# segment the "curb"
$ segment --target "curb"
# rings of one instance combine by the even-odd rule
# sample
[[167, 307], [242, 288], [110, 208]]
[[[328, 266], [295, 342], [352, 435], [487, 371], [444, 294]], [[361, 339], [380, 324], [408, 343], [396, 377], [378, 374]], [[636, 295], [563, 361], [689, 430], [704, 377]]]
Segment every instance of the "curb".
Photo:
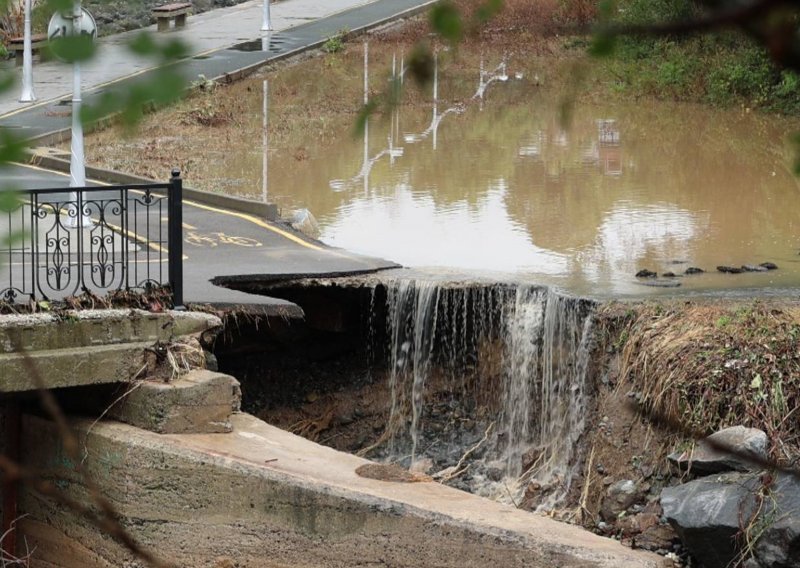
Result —
[[[184, 185], [183, 190], [184, 199], [193, 200], [208, 205], [227, 209], [237, 212], [260, 216], [268, 221], [279, 221], [278, 207], [274, 204], [266, 203], [189, 188]], [[97, 181], [115, 184], [147, 184], [167, 180], [168, 175], [162, 180], [156, 180], [112, 170], [107, 170], [86, 165], [86, 177]], [[70, 161], [56, 157], [38, 154], [32, 154], [29, 163], [48, 169], [68, 173], [70, 169]]]

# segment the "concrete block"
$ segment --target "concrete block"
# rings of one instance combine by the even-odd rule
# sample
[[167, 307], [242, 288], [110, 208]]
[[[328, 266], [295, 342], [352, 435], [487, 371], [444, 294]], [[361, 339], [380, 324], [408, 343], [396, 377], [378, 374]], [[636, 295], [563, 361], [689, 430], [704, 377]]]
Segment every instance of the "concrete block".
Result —
[[241, 393], [239, 382], [231, 376], [205, 370], [194, 370], [169, 383], [144, 381], [132, 392], [110, 410], [109, 417], [154, 432], [168, 434], [199, 433], [222, 433], [231, 432], [230, 415], [240, 409]]
[[221, 320], [216, 316], [204, 313], [176, 311], [157, 313], [128, 309], [110, 309], [106, 310], [88, 310], [71, 312], [66, 316], [58, 316], [49, 313], [35, 314], [17, 314], [0, 316], [0, 353], [12, 353], [20, 348], [29, 352], [137, 342], [169, 341], [180, 336], [197, 334], [222, 327]]
[[[27, 362], [24, 355], [14, 353], [6, 354], [0, 353], [0, 393], [8, 393], [28, 391], [38, 389], [37, 378], [48, 388], [57, 388], [130, 381], [143, 366], [143, 355], [146, 348], [150, 347], [151, 343], [128, 343], [113, 345], [100, 345], [84, 347], [29, 352]], [[30, 368], [31, 364], [37, 371], [38, 377], [31, 376]]]

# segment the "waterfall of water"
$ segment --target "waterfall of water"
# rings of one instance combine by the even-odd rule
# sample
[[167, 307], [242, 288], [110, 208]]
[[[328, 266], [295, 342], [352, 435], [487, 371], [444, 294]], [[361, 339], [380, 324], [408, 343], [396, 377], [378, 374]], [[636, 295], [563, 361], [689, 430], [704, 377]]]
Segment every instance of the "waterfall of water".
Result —
[[429, 455], [437, 466], [452, 465], [483, 433], [487, 447], [473, 453], [482, 459], [463, 476], [469, 489], [491, 494], [491, 483], [480, 473], [481, 465], [503, 463], [502, 488], [515, 499], [522, 494], [528, 481], [535, 479], [538, 485], [549, 487], [543, 505], [553, 504], [569, 490], [576, 444], [583, 430], [586, 405], [586, 377], [591, 345], [591, 317], [588, 303], [541, 287], [500, 284], [443, 283], [430, 280], [401, 279], [387, 283], [386, 306], [390, 369], [389, 378], [391, 397], [389, 458], [399, 460]]
[[522, 490], [527, 482], [535, 478], [539, 486], [547, 488], [539, 506], [550, 507], [559, 501], [568, 491], [573, 475], [572, 469], [576, 444], [583, 431], [586, 408], [586, 376], [591, 351], [592, 319], [582, 301], [550, 291], [520, 286], [517, 292], [513, 313], [506, 322], [507, 354], [504, 413], [503, 419], [508, 445], [505, 452], [507, 478], [521, 481], [515, 485]]

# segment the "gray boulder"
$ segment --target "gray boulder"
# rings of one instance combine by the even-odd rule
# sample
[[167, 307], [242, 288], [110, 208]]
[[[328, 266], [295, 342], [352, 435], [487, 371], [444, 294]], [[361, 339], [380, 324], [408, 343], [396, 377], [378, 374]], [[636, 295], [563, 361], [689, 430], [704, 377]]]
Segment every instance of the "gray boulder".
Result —
[[607, 521], [615, 521], [621, 513], [625, 511], [639, 499], [640, 493], [638, 486], [633, 480], [621, 480], [609, 486], [601, 505], [601, 509], [600, 513], [602, 518]]
[[[762, 430], [740, 426], [734, 426], [719, 431], [698, 442], [694, 449], [672, 454], [668, 459], [682, 470], [690, 470], [694, 473], [703, 475], [728, 471], [748, 471], [760, 468], [758, 463], [767, 459], [768, 438]], [[722, 448], [732, 448], [736, 453], [727, 452]], [[746, 459], [749, 457], [755, 458], [755, 460]]]
[[800, 480], [789, 474], [779, 474], [774, 478], [758, 473], [728, 473], [706, 477], [675, 487], [665, 488], [660, 497], [665, 516], [694, 557], [706, 568], [725, 568], [739, 558], [745, 534], [755, 541], [752, 558], [760, 568], [800, 568]]

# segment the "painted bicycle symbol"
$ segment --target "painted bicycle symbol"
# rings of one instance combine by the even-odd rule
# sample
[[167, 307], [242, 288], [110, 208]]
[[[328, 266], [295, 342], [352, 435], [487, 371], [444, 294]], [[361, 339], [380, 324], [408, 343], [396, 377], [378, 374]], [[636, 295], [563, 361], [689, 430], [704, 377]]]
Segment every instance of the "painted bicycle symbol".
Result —
[[186, 232], [185, 242], [194, 246], [211, 248], [216, 247], [220, 244], [225, 244], [250, 248], [257, 247], [261, 247], [262, 243], [250, 238], [238, 236], [232, 236], [221, 232], [203, 233], [199, 233], [192, 231]]

